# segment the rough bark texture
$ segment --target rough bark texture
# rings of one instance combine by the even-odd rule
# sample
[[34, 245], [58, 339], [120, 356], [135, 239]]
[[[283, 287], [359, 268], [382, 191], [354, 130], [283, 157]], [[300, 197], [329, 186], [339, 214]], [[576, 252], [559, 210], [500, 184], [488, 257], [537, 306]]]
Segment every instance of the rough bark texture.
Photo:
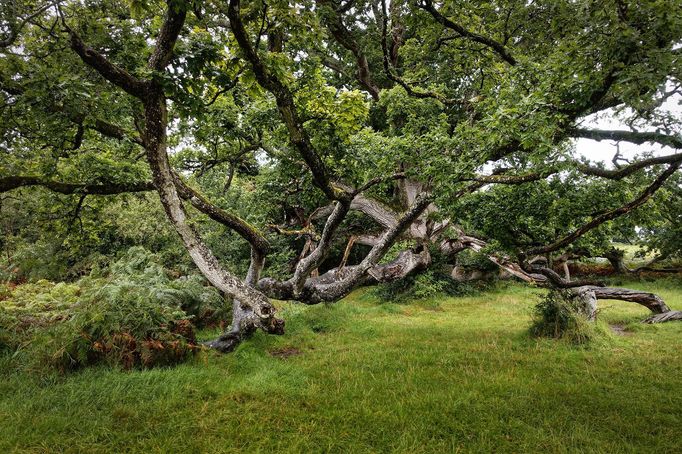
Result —
[[314, 269], [316, 269], [322, 262], [331, 248], [334, 234], [350, 209], [350, 204], [344, 201], [342, 202], [336, 202], [334, 209], [328, 218], [317, 246], [308, 256], [299, 261], [291, 281], [295, 297], [302, 291], [306, 279]]
[[389, 282], [401, 279], [412, 273], [425, 269], [430, 265], [431, 261], [428, 249], [423, 248], [418, 251], [406, 250], [400, 252], [397, 258], [386, 264], [374, 266], [364, 272], [359, 265], [334, 268], [319, 276], [310, 278], [305, 281], [303, 288], [298, 295], [294, 295], [292, 287], [288, 281], [281, 282], [270, 278], [261, 279], [258, 283], [258, 288], [270, 297], [280, 299], [295, 299], [306, 304], [317, 304], [323, 302], [336, 301], [358, 286]]
[[[216, 339], [205, 344], [209, 347], [224, 353], [232, 352], [244, 339], [248, 337], [258, 328], [262, 325], [261, 319], [249, 304], [245, 304], [237, 299], [233, 300], [232, 322], [228, 330]], [[251, 255], [251, 260], [245, 281], [250, 286], [255, 287], [258, 281], [265, 262], [265, 257], [256, 250], [252, 248]], [[275, 334], [283, 334], [283, 321], [277, 319], [273, 330], [266, 331]]]
[[377, 265], [395, 241], [424, 211], [430, 203], [430, 199], [426, 195], [422, 194], [396, 224], [379, 236], [369, 253], [358, 265], [339, 268], [330, 271], [318, 277], [307, 279], [299, 292], [295, 293], [292, 280], [282, 282], [271, 279], [261, 279], [258, 284], [258, 288], [271, 297], [281, 299], [294, 299], [309, 304], [315, 304], [327, 301], [335, 301], [341, 298], [358, 286], [366, 283], [402, 277], [422, 267], [426, 267], [430, 262], [430, 257], [427, 250], [423, 247], [419, 252], [405, 251], [399, 255], [397, 259], [389, 264], [381, 266]]
[[624, 288], [602, 287], [593, 287], [592, 290], [594, 292], [597, 299], [610, 299], [634, 302], [646, 307], [654, 313], [659, 314], [669, 312], [670, 308], [665, 303], [658, 295], [652, 293]]
[[596, 319], [597, 311], [597, 298], [595, 293], [592, 287], [587, 286], [583, 287], [579, 287], [575, 288], [570, 291], [572, 295], [580, 301], [582, 308], [583, 313], [587, 318], [589, 320], [593, 321]]
[[70, 183], [51, 180], [38, 176], [11, 176], [0, 178], [0, 193], [9, 191], [20, 187], [41, 186], [58, 193], [67, 194], [111, 195], [125, 193], [129, 193], [150, 191], [154, 189], [153, 183], [145, 181], [124, 183]]
[[670, 311], [653, 315], [643, 321], [643, 323], [651, 324], [656, 323], [660, 323], [670, 321], [682, 321], [682, 311], [674, 311]]
[[607, 299], [633, 302], [641, 305], [647, 308], [654, 314], [642, 322], [647, 323], [658, 323], [676, 320], [682, 320], [682, 311], [672, 311], [658, 295], [652, 293], [624, 288], [585, 286], [579, 287], [570, 290], [584, 302], [589, 319], [593, 319], [596, 317], [597, 305], [597, 300], [602, 299]]
[[159, 91], [155, 97], [149, 96], [145, 106], [146, 128], [145, 136], [149, 163], [152, 170], [154, 182], [159, 193], [162, 204], [175, 229], [178, 233], [194, 262], [205, 277], [218, 289], [247, 305], [259, 319], [260, 327], [269, 332], [282, 332], [283, 322], [274, 318], [275, 310], [264, 295], [224, 269], [187, 221], [187, 216], [174, 182], [173, 172], [170, 167], [166, 150], [166, 109], [164, 97]]

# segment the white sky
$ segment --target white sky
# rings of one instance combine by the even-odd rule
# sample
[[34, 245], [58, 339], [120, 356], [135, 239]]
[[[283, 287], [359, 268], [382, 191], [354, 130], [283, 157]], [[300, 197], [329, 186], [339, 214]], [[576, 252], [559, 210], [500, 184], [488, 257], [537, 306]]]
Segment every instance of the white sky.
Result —
[[[611, 162], [616, 152], [616, 142], [606, 140], [601, 142], [589, 139], [576, 139], [576, 152], [581, 155], [593, 161], [603, 161], [612, 166]], [[605, 115], [600, 113], [599, 117], [593, 115], [586, 118], [580, 126], [589, 129], [622, 130], [627, 131], [631, 130], [623, 121], [615, 117], [612, 111]], [[619, 146], [622, 157], [627, 159], [631, 158], [640, 153], [653, 151], [657, 155], [663, 155], [672, 154], [676, 151], [669, 147], [663, 147], [659, 145], [647, 143], [640, 145], [633, 144], [626, 142], [621, 142]], [[678, 94], [671, 97], [661, 106], [660, 111], [669, 113], [673, 115], [679, 120], [677, 124], [682, 124], [682, 97]], [[649, 128], [650, 129], [642, 128], [641, 131], [652, 131], [655, 129]]]

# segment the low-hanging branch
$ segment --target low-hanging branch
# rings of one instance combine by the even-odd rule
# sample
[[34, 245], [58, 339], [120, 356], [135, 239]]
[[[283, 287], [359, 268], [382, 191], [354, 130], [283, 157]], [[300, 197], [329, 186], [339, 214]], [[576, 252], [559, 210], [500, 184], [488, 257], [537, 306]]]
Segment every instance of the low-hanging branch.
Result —
[[[78, 126], [79, 130], [86, 129], [90, 129], [98, 132], [105, 137], [121, 140], [127, 140], [143, 147], [143, 139], [138, 135], [129, 131], [122, 127], [102, 118], [96, 117], [90, 121], [86, 121], [89, 116], [87, 112], [80, 110], [75, 106], [70, 106], [67, 110], [62, 104], [50, 103], [46, 105], [46, 110], [51, 113], [58, 113], [63, 115], [69, 121]], [[23, 86], [13, 81], [0, 78], [0, 89], [14, 96], [20, 96], [25, 94], [26, 90]]]
[[350, 274], [340, 281], [322, 286], [316, 289], [315, 299], [319, 299], [319, 301], [330, 301], [337, 300], [350, 292], [358, 283], [363, 276], [383, 258], [395, 241], [424, 211], [430, 205], [432, 198], [426, 194], [421, 194], [413, 204], [399, 219], [397, 224], [380, 235], [377, 242], [357, 267], [356, 266]]
[[[563, 278], [553, 270], [548, 268], [540, 268], [539, 274], [526, 272], [519, 264], [506, 257], [493, 253], [487, 253], [488, 259], [510, 273], [528, 282], [547, 287], [567, 289], [575, 295], [583, 300], [592, 319], [597, 315], [597, 299], [608, 299], [619, 300], [637, 303], [649, 309], [654, 314], [642, 322], [647, 323], [659, 323], [676, 320], [682, 320], [682, 311], [671, 310], [659, 296], [648, 292], [623, 288], [607, 287], [600, 283], [588, 281], [573, 281]], [[475, 251], [482, 251], [488, 245], [485, 241], [465, 235], [460, 229], [458, 238], [449, 240], [457, 243], [461, 246], [453, 246], [454, 251], [463, 247], [467, 247]]]
[[[103, 136], [132, 142], [144, 148], [152, 172], [153, 182], [130, 183], [129, 187], [106, 190], [107, 183], [98, 181], [92, 184], [60, 183], [47, 178], [29, 176], [0, 179], [0, 192], [23, 186], [42, 186], [56, 192], [80, 195], [80, 207], [88, 194], [108, 194], [136, 191], [156, 189], [167, 215], [197, 267], [215, 287], [234, 298], [232, 328], [226, 335], [211, 345], [227, 352], [244, 336], [261, 327], [268, 332], [281, 332], [282, 324], [274, 317], [275, 309], [267, 296], [290, 298], [310, 303], [339, 300], [360, 283], [383, 282], [405, 276], [430, 265], [429, 246], [441, 246], [441, 251], [453, 255], [467, 248], [487, 255], [492, 262], [527, 282], [566, 287], [585, 286], [586, 282], [571, 281], [568, 272], [565, 280], [550, 270], [541, 274], [535, 274], [532, 267], [528, 267], [521, 253], [518, 260], [487, 248], [487, 242], [463, 233], [455, 223], [455, 218], [443, 219], [454, 205], [438, 207], [432, 200], [441, 200], [442, 193], [430, 193], [442, 189], [454, 199], [468, 195], [489, 184], [520, 184], [541, 180], [559, 172], [571, 172], [571, 177], [580, 172], [597, 178], [621, 179], [647, 168], [663, 165], [668, 167], [655, 170], [661, 173], [636, 199], [619, 208], [598, 213], [586, 224], [548, 246], [531, 250], [526, 254], [557, 250], [571, 244], [587, 232], [644, 204], [682, 164], [682, 154], [651, 158], [643, 158], [626, 166], [608, 170], [568, 161], [550, 162], [528, 169], [523, 169], [525, 160], [517, 160], [511, 155], [535, 152], [534, 157], [545, 153], [548, 161], [552, 153], [534, 149], [533, 142], [520, 143], [517, 135], [504, 130], [497, 131], [502, 139], [491, 149], [474, 157], [462, 154], [463, 159], [470, 159], [471, 168], [482, 168], [488, 160], [499, 160], [493, 166], [503, 165], [500, 159], [510, 158], [506, 164], [516, 163], [515, 169], [504, 169], [503, 172], [476, 176], [466, 179], [461, 178], [462, 172], [454, 168], [448, 176], [448, 169], [437, 168], [446, 166], [447, 161], [429, 160], [430, 147], [420, 147], [414, 158], [401, 163], [400, 155], [385, 154], [386, 159], [395, 159], [391, 169], [407, 168], [406, 174], [415, 176], [409, 179], [402, 173], [374, 178], [353, 187], [337, 183], [338, 176], [352, 173], [357, 166], [344, 168], [348, 159], [356, 159], [351, 150], [333, 148], [338, 142], [316, 141], [318, 135], [306, 128], [303, 111], [311, 110], [298, 102], [306, 100], [294, 94], [299, 81], [305, 83], [306, 71], [294, 71], [293, 77], [297, 82], [290, 85], [280, 72], [284, 67], [276, 63], [291, 58], [290, 63], [299, 68], [307, 67], [305, 59], [310, 56], [304, 39], [288, 34], [296, 24], [282, 19], [279, 10], [268, 13], [268, 8], [250, 8], [241, 17], [240, 0], [228, 0], [229, 34], [234, 35], [237, 46], [232, 46], [228, 52], [239, 67], [246, 65], [252, 70], [258, 84], [268, 92], [265, 97], [248, 94], [233, 107], [227, 107], [231, 118], [233, 113], [250, 127], [253, 119], [260, 123], [266, 116], [242, 116], [242, 108], [250, 109], [252, 103], [258, 103], [258, 109], [266, 106], [270, 96], [274, 97], [283, 124], [286, 128], [286, 141], [305, 163], [304, 173], [311, 172], [314, 184], [329, 199], [323, 204], [330, 204], [311, 215], [307, 223], [302, 215], [298, 216], [305, 230], [314, 216], [326, 217], [324, 228], [319, 236], [309, 233], [309, 237], [291, 278], [282, 282], [259, 278], [270, 246], [262, 232], [237, 216], [210, 203], [208, 199], [182, 179], [169, 162], [169, 132], [170, 118], [196, 122], [201, 121], [201, 113], [193, 109], [182, 109], [182, 104], [190, 96], [196, 97], [191, 101], [200, 101], [201, 94], [216, 88], [218, 93], [208, 102], [210, 106], [222, 91], [214, 86], [219, 77], [205, 77], [208, 70], [224, 71], [224, 66], [212, 68], [213, 60], [202, 60], [207, 65], [186, 65], [187, 57], [173, 61], [176, 42], [180, 39], [187, 15], [191, 10], [189, 3], [166, 0], [164, 17], [160, 21], [154, 20], [152, 30], [158, 30], [153, 43], [141, 52], [139, 48], [152, 40], [136, 40], [136, 54], [126, 59], [126, 67], [119, 67], [110, 60], [119, 53], [108, 50], [98, 52], [87, 46], [78, 33], [82, 31], [95, 43], [104, 43], [115, 35], [104, 37], [107, 31], [93, 31], [86, 22], [77, 32], [68, 27], [66, 17], [60, 9], [78, 11], [83, 6], [75, 3], [55, 3], [59, 15], [54, 18], [56, 26], [62, 23], [70, 38], [70, 46], [85, 64], [94, 69], [108, 82], [137, 98], [144, 108], [144, 117], [135, 122], [137, 135], [104, 120], [89, 121], [86, 115], [63, 108], [62, 115], [78, 126], [75, 137], [71, 141], [72, 129], [67, 130], [64, 148], [71, 142], [75, 150], [84, 140], [90, 140], [90, 135], [83, 133], [88, 128], [98, 131]], [[388, 16], [386, 0], [368, 5], [359, 5], [345, 20], [352, 16], [359, 24], [369, 24], [368, 34], [372, 32], [373, 20], [380, 20], [384, 68], [390, 81], [381, 84], [392, 85], [391, 81], [403, 86], [411, 96], [436, 98], [450, 105], [447, 108], [439, 103], [429, 103], [436, 107], [433, 112], [416, 113], [417, 118], [426, 117], [423, 123], [426, 131], [431, 129], [427, 118], [444, 115], [457, 122], [457, 128], [449, 129], [447, 133], [454, 140], [461, 134], [461, 142], [466, 150], [468, 137], [465, 123], [459, 123], [460, 114], [469, 115], [471, 122], [482, 120], [471, 114], [470, 106], [462, 105], [463, 110], [438, 94], [424, 91], [409, 79], [409, 73], [403, 74], [402, 68], [415, 68], [416, 72], [438, 71], [442, 68], [451, 68], [450, 55], [439, 56], [438, 66], [427, 60], [427, 66], [412, 65], [415, 55], [420, 58], [422, 52], [406, 52], [398, 59], [398, 49], [404, 37], [409, 38], [411, 44], [421, 46], [420, 40], [428, 41], [435, 35], [456, 35], [466, 43], [462, 52], [456, 52], [456, 57], [466, 61], [466, 52], [473, 52], [477, 54], [472, 60], [462, 62], [469, 67], [482, 64], [504, 69], [505, 63], [494, 63], [498, 57], [511, 66], [518, 64], [507, 45], [516, 32], [511, 33], [501, 42], [474, 32], [473, 26], [467, 29], [461, 19], [454, 19], [455, 12], [446, 6], [439, 11], [431, 0], [420, 0], [419, 7], [427, 13], [418, 14], [417, 21], [408, 20], [403, 24], [398, 15], [411, 6], [400, 2], [390, 3], [392, 15], [396, 9], [397, 14]], [[634, 133], [630, 132], [570, 129], [578, 118], [595, 109], [600, 109], [619, 101], [611, 88], [617, 86], [622, 76], [621, 65], [610, 63], [621, 57], [615, 55], [595, 66], [592, 75], [583, 78], [591, 83], [581, 85], [574, 93], [567, 89], [548, 110], [563, 113], [550, 139], [558, 147], [575, 133], [601, 140], [629, 140], [635, 143], [653, 142], [679, 147], [679, 137], [661, 135], [657, 133]], [[313, 23], [316, 48], [338, 49], [337, 43], [354, 55], [358, 70], [358, 79], [376, 100], [380, 91], [370, 76], [367, 58], [356, 40], [355, 30], [345, 26], [342, 12], [354, 4], [351, 0], [342, 5], [336, 1], [316, 0], [313, 4], [300, 7], [324, 20], [333, 37], [323, 36]], [[188, 204], [241, 235], [251, 246], [251, 260], [246, 278], [241, 279], [222, 266], [191, 223]], [[369, 233], [380, 232], [374, 236], [360, 235], [364, 239], [350, 240], [340, 266], [320, 276], [315, 272], [328, 256], [332, 243], [339, 232], [348, 212], [353, 209], [361, 211], [378, 223], [368, 228]], [[401, 120], [389, 111], [385, 115], [373, 116], [361, 126], [376, 129], [377, 138], [384, 134], [399, 141], [405, 138]], [[391, 190], [391, 195], [398, 203], [388, 206], [371, 196], [369, 190], [384, 182], [398, 179], [399, 183]], [[203, 90], [191, 90], [187, 96], [174, 96], [186, 87], [179, 84], [176, 75], [181, 73], [189, 77], [196, 77], [197, 85], [206, 84]], [[369, 253], [357, 264], [346, 265], [354, 243], [363, 241], [371, 247]], [[389, 263], [380, 263], [386, 252], [400, 240], [405, 239], [416, 245], [399, 253], [397, 258]], [[10, 86], [5, 91], [10, 103], [14, 102], [17, 91], [14, 82], [20, 87], [26, 79], [27, 92], [33, 79], [9, 76], [11, 83], [0, 81], [0, 85]], [[291, 167], [291, 161], [282, 159], [279, 153], [272, 153], [272, 166], [278, 177], [286, 174]], [[654, 309], [665, 309], [654, 298], [621, 291], [609, 294], [651, 302]], [[502, 72], [510, 78], [510, 87], [523, 86], [529, 79], [514, 70]], [[340, 90], [355, 85], [352, 77], [324, 81]], [[496, 90], [487, 91], [483, 66], [479, 91], [493, 103]], [[450, 178], [452, 183], [440, 188], [435, 182], [441, 177]], [[394, 33], [401, 34], [397, 39], [393, 35], [393, 46], [389, 46], [389, 19]], [[304, 204], [310, 202], [306, 189], [298, 185], [292, 190], [304, 193]], [[263, 173], [255, 182], [269, 181], [271, 174]], [[373, 151], [379, 141], [370, 140], [366, 149]], [[217, 165], [219, 161], [216, 151], [216, 160], [201, 163], [205, 166]], [[260, 32], [256, 27], [251, 34], [252, 20], [260, 22]], [[501, 215], [504, 208], [496, 207], [491, 216]], [[187, 28], [188, 44], [196, 30]], [[534, 49], [524, 47], [524, 53], [532, 58]], [[594, 298], [607, 293], [589, 289]], [[32, 99], [30, 93], [26, 97], [31, 107], [39, 102]], [[422, 30], [411, 28], [428, 26], [428, 34], [422, 35]], [[235, 77], [229, 87], [246, 81]], [[93, 112], [99, 112], [103, 110], [92, 100]], [[24, 125], [17, 122], [17, 133], [22, 134]], [[147, 62], [138, 60], [139, 68], [133, 63], [142, 54]], [[229, 172], [228, 183], [234, 172], [235, 159]], [[362, 17], [363, 10], [369, 7], [372, 14]], [[29, 47], [34, 39], [32, 34], [24, 43]], [[272, 202], [271, 197], [267, 200], [259, 193], [261, 203]], [[519, 120], [523, 128], [534, 123]], [[298, 6], [292, 6], [291, 13], [302, 11]], [[220, 15], [222, 10], [218, 9], [206, 13]], [[354, 223], [350, 230], [354, 233], [358, 225], [366, 224]], [[211, 35], [219, 43], [223, 35]], [[180, 45], [177, 50], [184, 53], [188, 48]], [[191, 103], [199, 109], [207, 103]], [[382, 198], [390, 193], [382, 186]], [[201, 12], [195, 8], [195, 13], [201, 21]], [[489, 54], [489, 58], [479, 58], [478, 54]], [[102, 99], [113, 99], [108, 92]], [[441, 12], [452, 15], [453, 19], [443, 16]], [[261, 43], [261, 37], [267, 37], [267, 43]], [[403, 213], [397, 206], [409, 208]], [[478, 76], [472, 75], [472, 83], [476, 82]], [[20, 137], [30, 140], [30, 133]], [[430, 134], [425, 134], [423, 140], [429, 140]], [[544, 107], [536, 114], [544, 115]], [[342, 160], [337, 152], [345, 152]], [[107, 114], [106, 118], [113, 119], [115, 115]], [[183, 134], [186, 130], [181, 127], [178, 133]], [[387, 106], [380, 102], [379, 110]], [[118, 22], [112, 21], [114, 31]], [[325, 138], [326, 129], [319, 134]], [[534, 28], [529, 26], [528, 37]], [[231, 119], [226, 127], [233, 127]], [[314, 59], [312, 68], [319, 64]], [[178, 65], [170, 69], [171, 62]], [[496, 25], [491, 30], [501, 30]], [[330, 9], [327, 16], [323, 9]], [[376, 154], [386, 150], [377, 149]], [[86, 88], [91, 92], [97, 88]], [[226, 106], [215, 106], [219, 110]], [[425, 162], [430, 164], [422, 169]], [[475, 13], [475, 5], [470, 11]], [[401, 194], [396, 197], [396, 189]], [[9, 104], [8, 111], [14, 108]], [[441, 3], [435, 2], [439, 9]], [[223, 25], [225, 20], [218, 19]], [[179, 143], [184, 143], [184, 136]]]
[[[156, 189], [152, 181], [148, 181], [117, 183], [113, 182], [81, 183], [74, 183], [58, 181], [36, 176], [11, 176], [9, 177], [0, 177], [0, 193], [7, 192], [22, 187], [31, 187], [40, 186], [60, 194], [111, 195], [152, 191]], [[178, 175], [174, 173], [174, 182], [181, 198], [188, 201], [199, 211], [207, 215], [212, 219], [232, 229], [245, 239], [262, 254], [266, 254], [269, 249], [269, 244], [266, 238], [256, 228], [237, 216], [212, 204], [197, 191], [188, 186]]]
[[642, 191], [638, 197], [618, 208], [605, 211], [595, 217], [590, 221], [578, 228], [562, 238], [548, 245], [541, 247], [533, 248], [524, 252], [523, 255], [528, 256], [537, 255], [555, 251], [567, 246], [588, 232], [606, 222], [621, 216], [646, 203], [665, 182], [670, 177], [679, 169], [680, 162], [672, 164], [663, 172], [646, 188]]
[[543, 267], [538, 270], [538, 272], [545, 276], [551, 283], [553, 287], [562, 288], [572, 288], [584, 286], [588, 286], [603, 287], [605, 284], [588, 280], [574, 281], [562, 278], [558, 273], [553, 270], [549, 268]]
[[[299, 292], [295, 292], [292, 279], [283, 282], [268, 278], [261, 279], [258, 284], [258, 288], [271, 297], [282, 299], [292, 299], [309, 304], [316, 304], [327, 301], [337, 301], [358, 286], [365, 282], [371, 271], [385, 255], [390, 248], [395, 242], [425, 210], [431, 202], [431, 196], [422, 193], [407, 211], [398, 217], [397, 222], [378, 236], [370, 251], [358, 265], [349, 266], [333, 270], [318, 278], [307, 278]], [[425, 266], [429, 260], [428, 251], [418, 257], [406, 253], [395, 265], [400, 267], [401, 272], [395, 270], [391, 273], [390, 268], [384, 268], [374, 274], [383, 275], [403, 276], [402, 271], [410, 272]]]
[[114, 182], [80, 183], [70, 183], [53, 180], [38, 176], [10, 176], [8, 177], [0, 177], [0, 193], [5, 192], [22, 187], [41, 186], [58, 193], [65, 194], [112, 195], [126, 193], [142, 192], [154, 190], [153, 182], [147, 181], [118, 183]]

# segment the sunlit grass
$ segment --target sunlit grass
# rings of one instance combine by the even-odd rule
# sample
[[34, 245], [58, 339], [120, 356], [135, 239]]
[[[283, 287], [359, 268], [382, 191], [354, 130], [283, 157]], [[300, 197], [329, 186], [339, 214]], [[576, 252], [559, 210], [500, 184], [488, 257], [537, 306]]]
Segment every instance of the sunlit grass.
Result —
[[[230, 355], [202, 354], [196, 361], [172, 369], [126, 372], [95, 368], [61, 378], [41, 379], [9, 371], [0, 376], [0, 452], [22, 451], [33, 452], [411, 452], [680, 452], [679, 435], [682, 419], [682, 322], [655, 326], [637, 324], [648, 312], [633, 303], [602, 301], [600, 317], [605, 323], [621, 324], [628, 330], [625, 336], [614, 335], [594, 346], [577, 348], [563, 342], [532, 339], [526, 334], [538, 290], [511, 284], [473, 297], [448, 298], [397, 305], [378, 301], [369, 289], [361, 289], [337, 305], [309, 307], [280, 303], [287, 322], [288, 333], [280, 338], [259, 334]], [[671, 281], [629, 284], [660, 293], [672, 308], [682, 309], [682, 284]], [[217, 333], [203, 332], [206, 339]]]

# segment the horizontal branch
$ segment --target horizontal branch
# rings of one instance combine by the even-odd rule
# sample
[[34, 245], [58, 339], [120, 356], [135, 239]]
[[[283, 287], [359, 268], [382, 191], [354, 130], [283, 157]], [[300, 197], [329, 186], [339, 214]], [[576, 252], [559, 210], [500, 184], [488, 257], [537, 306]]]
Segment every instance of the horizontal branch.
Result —
[[[154, 184], [150, 181], [146, 181], [123, 183], [70, 183], [52, 180], [37, 176], [12, 176], [0, 178], [0, 193], [23, 187], [43, 187], [57, 193], [68, 195], [73, 194], [96, 195], [111, 195], [151, 191], [155, 189]], [[267, 240], [259, 231], [244, 220], [212, 204], [198, 192], [187, 185], [174, 173], [176, 187], [181, 198], [188, 201], [199, 211], [207, 215], [212, 219], [232, 229], [246, 240], [260, 253], [265, 254], [269, 249], [269, 244]]]
[[[615, 169], [605, 169], [576, 162], [569, 164], [574, 166], [577, 171], [586, 175], [599, 177], [614, 180], [620, 180], [633, 174], [640, 170], [657, 165], [682, 163], [682, 153], [678, 153], [670, 155], [661, 156], [643, 159]], [[462, 179], [462, 181], [474, 181], [487, 184], [505, 184], [512, 185], [541, 180], [559, 172], [569, 162], [563, 162], [543, 170], [520, 175], [490, 174], [492, 175], [477, 175], [473, 177]]]
[[551, 283], [553, 287], [562, 288], [573, 288], [577, 287], [588, 286], [603, 287], [603, 284], [590, 281], [572, 281], [563, 278], [557, 273], [553, 270], [549, 268], [544, 267], [538, 270], [538, 272], [546, 277]]
[[575, 128], [568, 132], [572, 137], [579, 138], [585, 138], [600, 141], [605, 140], [624, 141], [636, 144], [655, 143], [679, 149], [682, 148], [682, 138], [678, 136], [664, 134], [656, 132], [646, 132], [592, 129]]
[[507, 184], [512, 185], [541, 180], [546, 178], [558, 172], [558, 170], [554, 168], [549, 168], [540, 172], [536, 172], [520, 175], [503, 175], [499, 174], [485, 175], [478, 175], [471, 178], [463, 179], [461, 181], [474, 181], [487, 184]]
[[658, 314], [670, 312], [670, 309], [660, 297], [652, 293], [624, 288], [602, 287], [594, 287], [590, 290], [594, 292], [597, 299], [608, 299], [635, 302], [644, 306], [651, 310], [654, 314]]
[[320, 235], [309, 225], [303, 228], [299, 229], [287, 229], [277, 225], [273, 224], [268, 224], [267, 227], [271, 229], [278, 234], [283, 235], [289, 236], [293, 236], [302, 237], [300, 236], [308, 237], [314, 241], [320, 241]]
[[[505, 270], [514, 276], [529, 283], [535, 283], [539, 281], [543, 281], [547, 278], [541, 275], [535, 275], [527, 273], [522, 267], [505, 256], [492, 253], [486, 253], [488, 260]], [[462, 247], [470, 249], [476, 252], [483, 252], [488, 245], [485, 241], [465, 234], [457, 228], [454, 229], [458, 232], [457, 240], [448, 240], [447, 247], [454, 252], [458, 252]]]
[[141, 192], [154, 190], [154, 186], [152, 182], [143, 181], [141, 182], [119, 183], [69, 183], [52, 180], [37, 176], [11, 176], [0, 178], [0, 193], [5, 192], [21, 187], [41, 186], [58, 193], [68, 194], [111, 195], [125, 193]]
[[577, 170], [587, 175], [596, 176], [615, 180], [619, 180], [628, 176], [640, 170], [654, 165], [667, 164], [673, 164], [682, 162], [682, 153], [678, 153], [676, 154], [645, 159], [644, 159], [619, 168], [611, 170], [580, 164], [577, 165]]
[[377, 265], [397, 239], [424, 211], [431, 202], [431, 197], [421, 193], [410, 208], [398, 218], [397, 223], [383, 232], [377, 239], [370, 251], [358, 265], [337, 268], [317, 278], [310, 278], [305, 281], [301, 292], [295, 292], [292, 279], [283, 282], [272, 279], [262, 279], [257, 287], [272, 297], [283, 299], [294, 299], [310, 304], [315, 304], [325, 301], [335, 301], [346, 295], [355, 287], [371, 280], [389, 279], [393, 276], [402, 276], [404, 272], [410, 272], [430, 262], [430, 257], [426, 249], [419, 254], [401, 254], [398, 259], [387, 267]]

